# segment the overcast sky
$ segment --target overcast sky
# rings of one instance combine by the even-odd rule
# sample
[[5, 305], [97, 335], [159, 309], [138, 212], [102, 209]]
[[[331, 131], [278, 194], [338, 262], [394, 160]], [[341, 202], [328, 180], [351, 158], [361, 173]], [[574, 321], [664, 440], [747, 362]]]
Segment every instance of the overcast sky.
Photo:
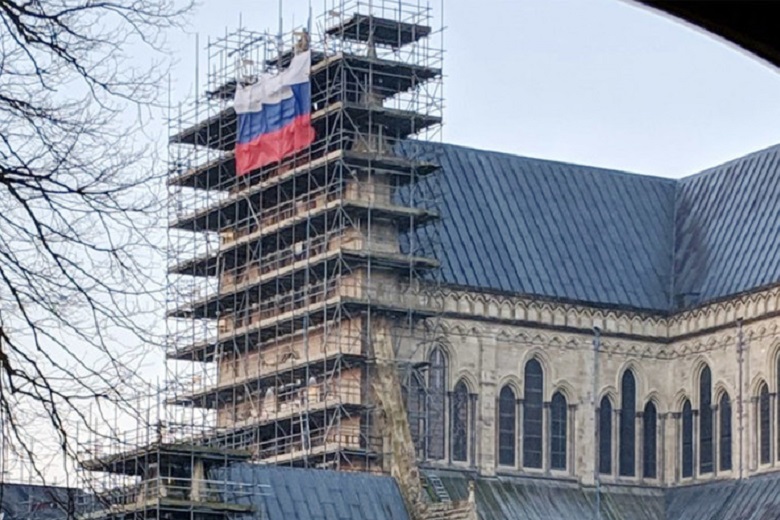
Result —
[[[633, 172], [672, 177], [683, 176], [780, 142], [780, 72], [725, 43], [677, 21], [622, 0], [445, 0], [445, 124], [443, 138], [448, 142], [523, 155], [609, 167]], [[203, 0], [192, 20], [191, 34], [175, 35], [169, 42], [178, 59], [174, 97], [180, 97], [189, 92], [194, 80], [194, 33], [199, 33], [202, 48], [208, 36], [219, 35], [241, 23], [254, 30], [275, 29], [278, 24], [278, 0]], [[309, 0], [284, 0], [284, 18], [299, 25], [307, 18]], [[312, 0], [315, 15], [323, 10], [323, 0]], [[438, 8], [440, 0], [431, 2]]]

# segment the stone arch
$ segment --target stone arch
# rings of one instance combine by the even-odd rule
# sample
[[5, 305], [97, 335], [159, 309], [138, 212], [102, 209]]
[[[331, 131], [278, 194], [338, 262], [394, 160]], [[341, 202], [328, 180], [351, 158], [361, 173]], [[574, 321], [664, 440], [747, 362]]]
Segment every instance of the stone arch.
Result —
[[521, 359], [519, 367], [519, 374], [523, 373], [527, 364], [530, 360], [535, 359], [540, 363], [544, 377], [544, 395], [546, 399], [552, 394], [549, 390], [550, 386], [550, 381], [554, 379], [552, 368], [552, 364], [550, 363], [546, 353], [541, 347], [534, 346], [527, 350]]
[[557, 335], [554, 335], [549, 338], [547, 345], [549, 347], [555, 347], [559, 348], [563, 346], [564, 342], [563, 338]]
[[500, 327], [495, 336], [497, 341], [512, 342], [514, 338], [514, 336], [509, 328], [505, 327]]
[[770, 392], [776, 393], [780, 392], [780, 388], [778, 388], [778, 383], [780, 380], [780, 373], [778, 373], [778, 364], [780, 364], [780, 339], [776, 339], [772, 344], [772, 345], [768, 351], [767, 363], [768, 371], [768, 381]]
[[530, 339], [527, 333], [524, 330], [520, 329], [518, 330], [511, 330], [511, 334], [513, 341], [525, 345], [529, 344]]
[[641, 369], [640, 365], [636, 359], [627, 359], [620, 367], [616, 374], [615, 385], [616, 388], [621, 388], [621, 383], [624, 375], [627, 371], [631, 370], [634, 377], [636, 394], [637, 398], [636, 401], [636, 405], [639, 406], [640, 398], [646, 391], [646, 383], [643, 372]]
[[737, 319], [736, 310], [734, 304], [730, 302], [725, 305], [726, 322], [733, 322]]
[[688, 378], [691, 391], [689, 393], [691, 404], [697, 410], [700, 404], [699, 386], [701, 375], [705, 368], [709, 368], [714, 390], [714, 384], [715, 376], [713, 368], [714, 364], [708, 355], [699, 352], [691, 362], [691, 369]]
[[597, 404], [601, 402], [604, 397], [608, 398], [614, 410], [619, 403], [619, 393], [617, 388], [612, 385], [607, 385], [600, 390], [598, 395]]
[[566, 310], [566, 324], [571, 327], [580, 327], [581, 324], [580, 315], [576, 308], [571, 307]]
[[536, 333], [528, 339], [533, 348], [539, 348], [547, 345], [548, 337], [546, 334]]
[[558, 380], [553, 384], [551, 385], [550, 394], [547, 400], [551, 400], [553, 395], [557, 392], [559, 392], [565, 397], [567, 402], [569, 405], [577, 403], [578, 401], [574, 387], [569, 381], [565, 380]]
[[713, 403], [718, 403], [724, 393], [729, 395], [730, 399], [733, 400], [736, 394], [736, 389], [722, 380], [719, 380], [713, 384]]
[[749, 388], [749, 397], [757, 397], [760, 389], [763, 384], [766, 384], [771, 393], [771, 387], [764, 371], [760, 371], [755, 374], [751, 381]]
[[499, 318], [500, 313], [501, 304], [496, 297], [490, 297], [486, 299], [485, 312], [488, 317], [495, 318]]
[[706, 328], [712, 328], [716, 325], [717, 315], [716, 310], [712, 307], [708, 307], [706, 311]]
[[515, 317], [514, 312], [515, 307], [509, 299], [501, 298], [499, 305], [499, 313], [500, 317], [507, 319], [511, 319]]
[[461, 369], [453, 374], [451, 388], [454, 388], [459, 382], [464, 382], [470, 394], [471, 393], [476, 393], [478, 386], [476, 378], [468, 369]]
[[477, 325], [472, 325], [466, 329], [466, 334], [470, 337], [483, 338], [488, 336], [487, 328], [483, 326]]
[[638, 408], [640, 404], [643, 410], [647, 403], [652, 402], [656, 408], [657, 413], [660, 415], [667, 412], [668, 407], [666, 405], [668, 404], [663, 402], [658, 391], [654, 389], [646, 394], [642, 399], [638, 399]]
[[489, 302], [489, 298], [486, 297], [484, 293], [478, 293], [473, 299], [472, 306], [474, 315], [483, 316], [486, 314]]
[[517, 374], [512, 373], [504, 376], [500, 378], [496, 387], [499, 392], [505, 386], [510, 386], [515, 393], [516, 397], [519, 398], [522, 394], [522, 382], [520, 378]]
[[542, 323], [552, 324], [554, 319], [555, 312], [555, 308], [551, 304], [544, 302], [539, 310], [539, 318]]
[[691, 403], [691, 407], [693, 404], [690, 398], [690, 394], [684, 389], [679, 389], [672, 398], [672, 402], [671, 411], [677, 412], [681, 412], [684, 405], [687, 402]]
[[449, 334], [453, 336], [464, 337], [468, 336], [467, 328], [460, 323], [456, 323], [450, 327]]

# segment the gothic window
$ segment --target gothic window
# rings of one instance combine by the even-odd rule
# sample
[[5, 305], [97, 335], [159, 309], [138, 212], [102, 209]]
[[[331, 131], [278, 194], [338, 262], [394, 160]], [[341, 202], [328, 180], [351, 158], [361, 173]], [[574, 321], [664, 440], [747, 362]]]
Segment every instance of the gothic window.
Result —
[[760, 462], [763, 464], [770, 462], [770, 398], [767, 384], [764, 381], [759, 388], [759, 434]]
[[428, 458], [436, 460], [444, 459], [445, 455], [445, 398], [447, 375], [447, 360], [443, 351], [439, 348], [435, 348], [431, 353], [429, 359], [430, 364], [428, 385], [429, 393], [428, 399], [429, 423], [429, 435]]
[[732, 428], [731, 426], [732, 416], [730, 399], [728, 394], [724, 392], [719, 401], [718, 410], [720, 423], [719, 434], [719, 466], [721, 471], [727, 471], [732, 469]]
[[501, 389], [499, 396], [499, 422], [498, 426], [499, 430], [498, 438], [499, 448], [499, 465], [514, 466], [516, 458], [516, 399], [515, 392], [508, 384]]
[[682, 454], [682, 478], [693, 477], [693, 413], [690, 401], [686, 399], [682, 408]]
[[648, 402], [644, 408], [642, 421], [643, 431], [643, 454], [642, 465], [644, 478], [656, 478], [657, 474], [657, 412], [656, 407], [653, 402]]
[[713, 451], [713, 426], [712, 403], [712, 381], [710, 368], [705, 366], [701, 372], [699, 380], [699, 396], [700, 400], [699, 421], [699, 470], [701, 474], [710, 473], [714, 470]]
[[603, 474], [610, 474], [612, 470], [612, 404], [608, 397], [604, 396], [600, 402], [599, 413], [598, 431], [599, 467], [599, 472]]
[[527, 362], [524, 372], [523, 430], [523, 466], [530, 468], [542, 468], [543, 448], [543, 370], [539, 360], [532, 359]]
[[410, 376], [408, 387], [404, 388], [408, 419], [409, 423], [411, 436], [415, 446], [416, 452], [419, 456], [424, 453], [424, 445], [425, 441], [423, 433], [426, 431], [427, 407], [426, 401], [427, 397], [424, 382], [421, 376], [417, 371], [413, 371]]
[[621, 402], [620, 419], [619, 442], [619, 475], [624, 476], [635, 476], [635, 470], [636, 409], [636, 380], [631, 370], [626, 370], [623, 375], [621, 383]]
[[451, 430], [452, 434], [452, 460], [457, 461], [464, 462], [468, 460], [469, 412], [469, 393], [465, 382], [461, 381], [455, 386], [452, 396], [452, 426]]
[[556, 392], [552, 398], [550, 411], [551, 415], [550, 448], [550, 465], [552, 469], [561, 470], [566, 470], [567, 446], [567, 400], [561, 392]]

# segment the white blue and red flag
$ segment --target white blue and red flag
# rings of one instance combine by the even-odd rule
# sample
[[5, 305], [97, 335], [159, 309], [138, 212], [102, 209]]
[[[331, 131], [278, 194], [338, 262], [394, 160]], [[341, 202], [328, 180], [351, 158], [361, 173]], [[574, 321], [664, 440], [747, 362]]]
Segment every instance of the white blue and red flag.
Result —
[[310, 76], [311, 61], [310, 50], [295, 55], [288, 68], [277, 74], [262, 74], [258, 81], [250, 85], [237, 85], [234, 107], [238, 117], [238, 132], [235, 151], [236, 169], [238, 175], [243, 175], [253, 170], [281, 160], [310, 146], [316, 135], [311, 124], [311, 99]]

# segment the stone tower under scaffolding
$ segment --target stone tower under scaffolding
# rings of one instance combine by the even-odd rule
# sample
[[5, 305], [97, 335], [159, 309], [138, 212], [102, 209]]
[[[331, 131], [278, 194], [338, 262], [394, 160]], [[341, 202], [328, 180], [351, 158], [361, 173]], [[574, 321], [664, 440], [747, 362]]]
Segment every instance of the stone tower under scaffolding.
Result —
[[[407, 429], [394, 345], [402, 335], [412, 336], [418, 321], [433, 314], [419, 312], [420, 278], [438, 265], [430, 248], [423, 252], [406, 236], [437, 218], [434, 189], [419, 189], [419, 181], [436, 170], [436, 164], [419, 160], [414, 138], [434, 136], [441, 122], [441, 52], [431, 47], [431, 9], [416, 2], [336, 1], [312, 36], [300, 29], [287, 46], [277, 38], [241, 30], [209, 45], [210, 74], [207, 102], [196, 105], [194, 125], [184, 113], [171, 140], [176, 168], [169, 182], [177, 205], [171, 234], [181, 239], [171, 251], [172, 304], [168, 316], [175, 322], [169, 354], [175, 388], [167, 403], [190, 411], [193, 422], [216, 426], [210, 445], [250, 450], [254, 460], [265, 463], [388, 472], [392, 444], [385, 432], [394, 415], [404, 415], [400, 430]], [[237, 81], [251, 82], [258, 73], [279, 72], [289, 64], [302, 40], [311, 40], [311, 117], [316, 136], [310, 148], [243, 176], [236, 175], [234, 152], [237, 118], [231, 105]]]

